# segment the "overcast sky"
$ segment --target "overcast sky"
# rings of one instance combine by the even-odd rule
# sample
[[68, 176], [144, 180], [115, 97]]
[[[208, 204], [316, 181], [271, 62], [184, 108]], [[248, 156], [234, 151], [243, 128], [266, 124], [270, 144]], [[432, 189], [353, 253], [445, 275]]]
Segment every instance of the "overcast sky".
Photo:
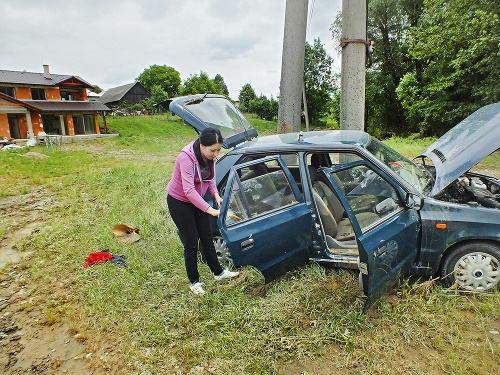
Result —
[[[0, 5], [0, 69], [36, 72], [43, 72], [42, 64], [49, 64], [51, 73], [77, 75], [94, 85], [98, 85], [104, 90], [131, 82], [146, 68], [154, 64], [171, 66], [180, 72], [182, 80], [203, 70], [212, 78], [218, 73], [223, 77], [233, 99], [237, 98], [242, 86], [249, 82], [258, 94], [277, 96], [279, 89], [285, 10], [286, 0], [84, 0], [1, 0]], [[306, 38], [310, 42], [319, 37], [334, 60], [334, 71], [340, 71], [340, 58], [334, 48], [329, 28], [341, 6], [341, 0], [309, 0], [310, 20]]]

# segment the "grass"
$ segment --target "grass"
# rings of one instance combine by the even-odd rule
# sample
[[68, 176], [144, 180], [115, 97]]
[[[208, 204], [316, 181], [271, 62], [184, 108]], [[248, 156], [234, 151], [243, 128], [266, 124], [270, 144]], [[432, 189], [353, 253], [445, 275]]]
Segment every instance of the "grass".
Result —
[[[440, 283], [410, 278], [384, 296], [367, 315], [361, 314], [363, 298], [357, 284], [357, 272], [326, 268], [310, 263], [265, 286], [262, 277], [253, 267], [244, 267], [238, 280], [216, 283], [206, 265], [200, 265], [201, 278], [206, 284], [207, 295], [197, 299], [189, 293], [183, 263], [182, 248], [166, 206], [166, 188], [177, 152], [197, 134], [189, 127], [165, 117], [108, 118], [108, 128], [121, 134], [117, 139], [65, 146], [65, 151], [46, 153], [41, 147], [30, 150], [45, 154], [49, 158], [31, 159], [25, 157], [26, 151], [0, 152], [0, 162], [7, 167], [0, 172], [0, 185], [3, 196], [21, 195], [23, 190], [47, 189], [57, 196], [58, 204], [54, 206], [45, 226], [31, 238], [18, 244], [18, 250], [34, 252], [25, 265], [28, 271], [26, 286], [35, 303], [47, 303], [46, 323], [51, 324], [62, 319], [79, 319], [96, 332], [108, 332], [117, 337], [134, 371], [158, 373], [188, 372], [199, 366], [216, 373], [246, 374], [314, 372], [314, 365], [327, 362], [331, 372], [386, 373], [488, 374], [500, 364], [500, 339], [489, 332], [500, 329], [500, 294], [478, 295], [447, 291]], [[103, 264], [83, 269], [84, 259], [89, 253], [105, 249], [126, 256], [129, 268]], [[141, 241], [124, 245], [112, 238], [111, 227], [119, 222], [140, 228]], [[430, 141], [391, 139], [387, 143], [413, 156]], [[251, 120], [259, 129], [271, 131], [271, 123]], [[76, 332], [86, 333], [79, 325], [73, 325]], [[67, 300], [75, 302], [76, 306], [66, 306]], [[310, 366], [304, 369], [300, 366], [306, 361]], [[55, 272], [46, 272], [49, 266], [55, 268]], [[5, 226], [0, 219], [0, 234]]]

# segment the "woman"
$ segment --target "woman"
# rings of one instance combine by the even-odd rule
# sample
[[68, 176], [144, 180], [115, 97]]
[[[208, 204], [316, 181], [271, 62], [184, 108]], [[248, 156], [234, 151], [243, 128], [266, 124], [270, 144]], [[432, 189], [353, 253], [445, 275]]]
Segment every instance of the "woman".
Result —
[[232, 272], [227, 269], [223, 270], [219, 263], [214, 246], [210, 215], [218, 217], [220, 209], [215, 209], [202, 198], [208, 189], [220, 208], [222, 199], [219, 195], [215, 182], [215, 168], [216, 158], [222, 146], [223, 140], [220, 131], [212, 128], [207, 128], [202, 131], [198, 139], [184, 147], [176, 160], [172, 177], [167, 188], [168, 193], [167, 202], [171, 217], [178, 229], [179, 235], [184, 247], [185, 266], [190, 284], [190, 289], [195, 294], [205, 295], [204, 284], [200, 282], [197, 264], [198, 243], [200, 242], [206, 261], [216, 280], [231, 278], [238, 276], [238, 272]]

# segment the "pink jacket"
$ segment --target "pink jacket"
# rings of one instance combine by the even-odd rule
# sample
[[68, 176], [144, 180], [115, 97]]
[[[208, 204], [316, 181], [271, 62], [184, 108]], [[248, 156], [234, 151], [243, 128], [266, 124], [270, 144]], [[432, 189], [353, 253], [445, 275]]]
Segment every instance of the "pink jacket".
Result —
[[215, 180], [215, 159], [212, 166], [212, 179], [202, 181], [201, 175], [200, 166], [194, 152], [193, 145], [194, 142], [191, 143], [184, 147], [176, 160], [172, 177], [167, 187], [167, 191], [170, 196], [181, 201], [190, 202], [205, 213], [210, 206], [203, 198], [208, 188], [213, 196], [217, 191]]

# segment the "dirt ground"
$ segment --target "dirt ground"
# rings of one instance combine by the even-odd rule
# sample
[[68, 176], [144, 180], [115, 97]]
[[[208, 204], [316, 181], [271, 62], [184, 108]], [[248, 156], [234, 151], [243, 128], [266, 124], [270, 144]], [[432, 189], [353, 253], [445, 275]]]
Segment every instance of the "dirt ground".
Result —
[[[98, 334], [88, 331], [89, 327], [79, 327], [75, 321], [57, 318], [50, 314], [50, 307], [46, 303], [52, 298], [68, 295], [68, 290], [47, 290], [43, 288], [37, 289], [36, 295], [32, 294], [33, 284], [29, 282], [29, 271], [20, 265], [20, 261], [31, 253], [17, 251], [16, 243], [30, 237], [43, 226], [47, 220], [48, 208], [59, 204], [52, 194], [45, 190], [39, 190], [28, 194], [7, 198], [0, 200], [0, 210], [1, 224], [8, 222], [11, 225], [1, 240], [0, 249], [0, 373], [9, 374], [63, 374], [118, 374], [127, 373], [126, 359], [117, 350], [116, 341], [107, 334]], [[62, 304], [69, 311], [79, 311], [71, 308], [72, 300]], [[46, 272], [51, 273], [51, 267], [48, 265]], [[61, 285], [61, 289], [68, 288]]]
[[[83, 320], [74, 315], [82, 311], [80, 307], [72, 306], [76, 301], [69, 300], [63, 304], [67, 310], [75, 312], [72, 317], [65, 318], [51, 317], [47, 301], [56, 296], [62, 298], [70, 294], [66, 286], [61, 283], [61, 291], [41, 289], [35, 294], [30, 293], [34, 286], [29, 281], [29, 270], [22, 267], [21, 260], [31, 254], [17, 251], [16, 243], [31, 236], [45, 224], [48, 216], [48, 208], [59, 204], [55, 196], [48, 191], [43, 189], [30, 193], [0, 200], [0, 225], [9, 222], [9, 227], [0, 242], [0, 373], [9, 374], [125, 374], [134, 372], [128, 360], [119, 349], [119, 341], [111, 333], [95, 332], [89, 327], [78, 326]], [[326, 361], [322, 362], [304, 363], [287, 368], [284, 373], [321, 374], [331, 373]], [[209, 373], [201, 368], [199, 374]], [[50, 274], [51, 270], [49, 265], [46, 271]], [[57, 285], [57, 278], [55, 282], [50, 285]]]

